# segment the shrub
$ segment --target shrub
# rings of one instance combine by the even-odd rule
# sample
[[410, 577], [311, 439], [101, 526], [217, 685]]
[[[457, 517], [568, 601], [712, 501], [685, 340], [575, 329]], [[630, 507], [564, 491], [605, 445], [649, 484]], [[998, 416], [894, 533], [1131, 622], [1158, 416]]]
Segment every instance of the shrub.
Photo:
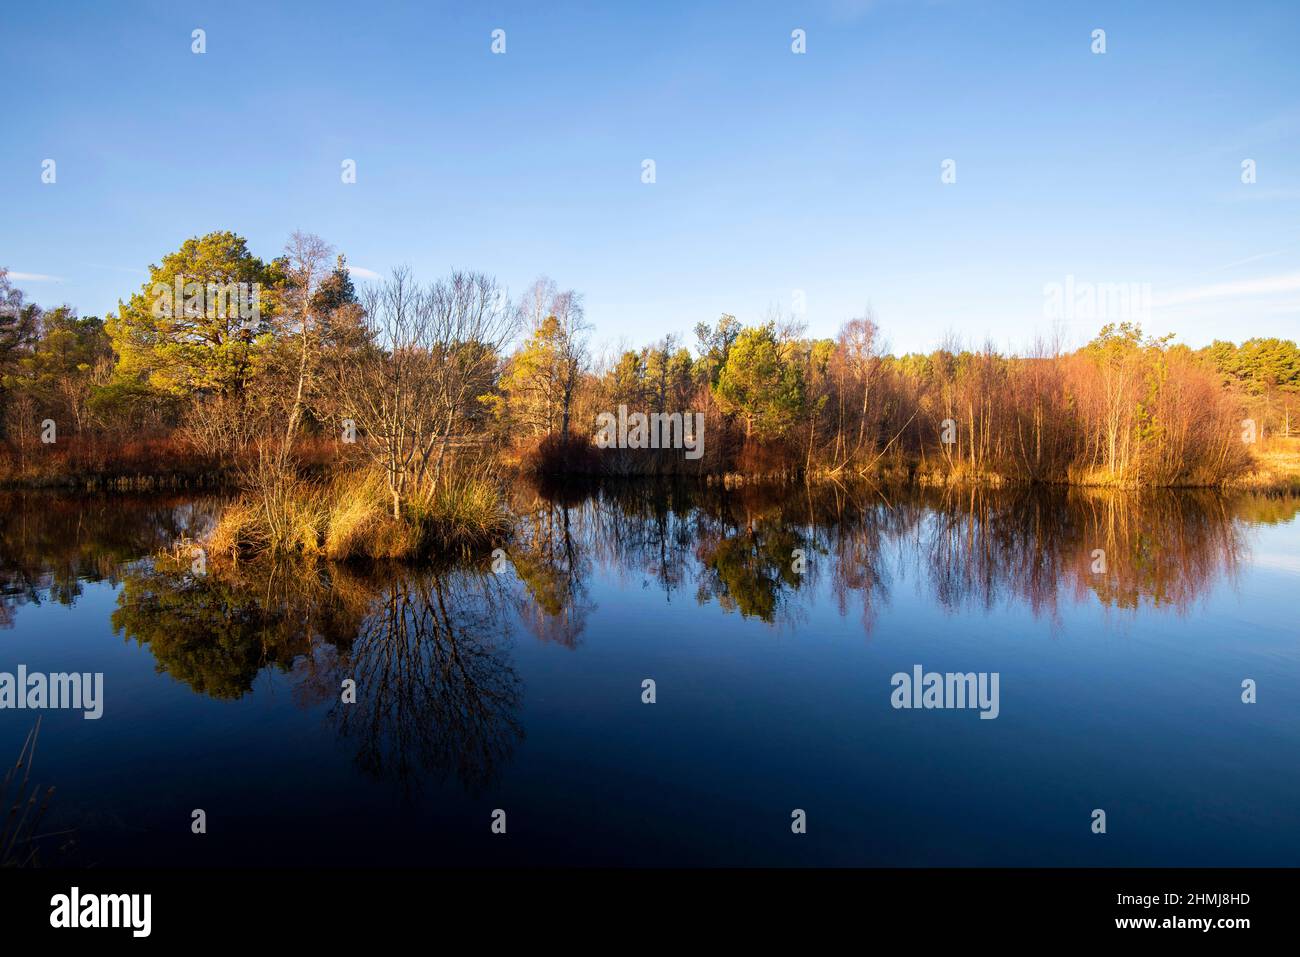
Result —
[[570, 474], [595, 475], [601, 472], [600, 454], [589, 436], [570, 433], [566, 438], [557, 433], [549, 433], [524, 452], [522, 459], [523, 470], [534, 475], [548, 475]]

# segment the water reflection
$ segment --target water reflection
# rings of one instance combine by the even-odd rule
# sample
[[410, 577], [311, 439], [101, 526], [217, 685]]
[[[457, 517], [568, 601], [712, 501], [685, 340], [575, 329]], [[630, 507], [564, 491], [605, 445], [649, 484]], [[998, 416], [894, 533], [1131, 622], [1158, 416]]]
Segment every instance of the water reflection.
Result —
[[[118, 633], [150, 651], [159, 669], [199, 694], [225, 700], [247, 696], [265, 671], [285, 675], [301, 707], [318, 707], [365, 772], [413, 786], [426, 777], [455, 779], [472, 792], [490, 785], [521, 743], [524, 686], [512, 663], [512, 643], [522, 635], [578, 650], [597, 603], [618, 601], [619, 591], [652, 589], [667, 603], [696, 603], [701, 634], [709, 628], [706, 608], [778, 625], [796, 627], [818, 602], [858, 621], [869, 636], [899, 587], [916, 588], [952, 614], [1012, 604], [1053, 620], [1064, 603], [1094, 601], [1110, 609], [1184, 612], [1248, 560], [1249, 526], [1293, 519], [1300, 500], [1193, 492], [1130, 495], [1066, 489], [886, 490], [833, 486], [779, 490], [627, 482], [584, 488], [519, 488], [512, 503], [519, 520], [499, 575], [486, 554], [476, 566], [424, 567], [218, 563], [197, 575], [173, 543], [201, 536], [221, 504], [215, 500], [9, 495], [0, 500], [0, 624], [27, 602], [74, 602], [88, 580], [120, 585], [111, 624]], [[345, 678], [356, 681], [356, 704], [339, 700]]]
[[[1186, 611], [1220, 575], [1235, 576], [1246, 549], [1244, 532], [1222, 496], [1206, 492], [1163, 492], [1137, 496], [1082, 490], [1050, 494], [1029, 493], [945, 495], [932, 505], [930, 517], [919, 519], [922, 547], [937, 601], [954, 610], [972, 606], [989, 607], [1008, 598], [1020, 601], [1037, 615], [1054, 613], [1063, 596], [1080, 600], [1090, 592], [1105, 606], [1134, 610], [1144, 604]], [[1250, 502], [1242, 500], [1242, 513], [1248, 515]]]
[[[113, 628], [151, 650], [159, 668], [199, 692], [217, 698], [238, 698], [250, 692], [263, 669], [274, 668], [290, 676], [296, 699], [306, 707], [328, 703], [327, 720], [355, 751], [356, 762], [365, 772], [416, 787], [424, 776], [454, 777], [472, 791], [490, 782], [524, 734], [517, 716], [523, 687], [509, 660], [507, 611], [513, 607], [512, 596], [501, 577], [473, 568], [426, 569], [280, 564], [265, 560], [211, 568], [207, 574], [194, 574], [189, 564], [164, 555], [136, 563], [125, 571]], [[343, 701], [344, 680], [355, 681], [355, 700]]]
[[539, 494], [517, 505], [518, 520], [514, 538], [509, 550], [510, 561], [523, 587], [516, 603], [519, 618], [536, 638], [572, 648], [577, 646], [589, 615], [596, 607], [590, 599], [587, 583], [592, 573], [592, 529], [589, 522], [582, 521], [581, 497], [574, 498], [571, 489], [567, 496], [560, 490], [552, 490], [550, 494]]
[[493, 575], [462, 571], [426, 574], [394, 573], [362, 621], [355, 641], [324, 670], [357, 681], [356, 704], [341, 704], [337, 691], [339, 680], [326, 680], [335, 698], [329, 717], [343, 737], [358, 742], [357, 763], [375, 776], [392, 776], [406, 783], [417, 780], [417, 772], [430, 772], [439, 777], [454, 776], [471, 791], [481, 790], [507, 761], [524, 732], [518, 718], [523, 686], [510, 662], [505, 617], [509, 597]]
[[357, 584], [345, 569], [311, 565], [287, 566], [263, 562], [211, 567], [206, 574], [195, 574], [189, 559], [163, 553], [131, 563], [122, 572], [122, 586], [111, 622], [115, 631], [150, 649], [158, 668], [202, 694], [221, 699], [238, 699], [250, 691], [258, 674], [269, 666], [288, 673], [299, 656], [307, 653], [317, 640], [346, 648], [352, 643], [367, 613], [371, 591]]
[[0, 492], [0, 628], [11, 627], [16, 610], [24, 604], [50, 601], [71, 606], [81, 594], [84, 583], [105, 581], [116, 585], [123, 563], [168, 546], [180, 538], [197, 536], [207, 529], [220, 503], [215, 499], [197, 501], [168, 494], [149, 497], [98, 495], [72, 495], [43, 492]]
[[799, 611], [830, 592], [841, 616], [858, 606], [865, 631], [870, 631], [897, 580], [920, 576], [938, 605], [951, 611], [988, 609], [1005, 602], [1021, 603], [1037, 615], [1054, 615], [1063, 600], [1081, 601], [1089, 596], [1116, 609], [1171, 608], [1183, 613], [1219, 579], [1234, 576], [1247, 554], [1246, 530], [1251, 523], [1288, 521], [1298, 509], [1296, 499], [1190, 491], [1131, 494], [1075, 489], [914, 489], [901, 493], [827, 486], [815, 490], [652, 485], [628, 483], [601, 487], [575, 503], [554, 499], [543, 489], [518, 506], [526, 521], [525, 551], [565, 587], [537, 588], [527, 567], [522, 572], [546, 617], [582, 620], [583, 582], [591, 563], [646, 587], [653, 584], [672, 602], [686, 583], [693, 583], [695, 601], [770, 623], [799, 620]]

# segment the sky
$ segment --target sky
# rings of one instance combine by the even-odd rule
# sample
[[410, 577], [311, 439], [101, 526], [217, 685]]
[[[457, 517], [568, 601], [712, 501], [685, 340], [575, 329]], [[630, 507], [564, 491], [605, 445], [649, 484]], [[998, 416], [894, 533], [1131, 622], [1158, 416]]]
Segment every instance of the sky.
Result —
[[[0, 87], [6, 98], [0, 144], [0, 263], [32, 300], [104, 316], [145, 282], [148, 268], [189, 237], [224, 228], [246, 237], [254, 254], [271, 259], [294, 229], [317, 233], [346, 254], [359, 282], [406, 264], [428, 281], [457, 268], [484, 270], [516, 295], [541, 274], [581, 293], [598, 346], [641, 345], [728, 312], [749, 323], [780, 312], [825, 337], [869, 307], [894, 352], [932, 349], [945, 340], [1021, 352], [1043, 337], [1081, 345], [1108, 319], [1130, 319], [1191, 345], [1300, 331], [1300, 3], [831, 0], [809, 3], [435, 3], [47, 2], [3, 6]], [[205, 30], [206, 53], [193, 53], [193, 30]], [[493, 30], [505, 30], [505, 53], [492, 52]], [[806, 52], [794, 53], [792, 31], [804, 30]], [[54, 159], [55, 182], [41, 182], [45, 160]], [[342, 182], [347, 159], [356, 162], [356, 183]]]

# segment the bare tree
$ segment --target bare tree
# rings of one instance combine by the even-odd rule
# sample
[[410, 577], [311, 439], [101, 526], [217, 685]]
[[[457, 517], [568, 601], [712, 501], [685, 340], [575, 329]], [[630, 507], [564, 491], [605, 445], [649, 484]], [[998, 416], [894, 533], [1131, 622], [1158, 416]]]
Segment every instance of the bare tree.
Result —
[[362, 298], [371, 342], [357, 351], [352, 359], [336, 366], [335, 401], [366, 436], [366, 449], [385, 472], [395, 518], [400, 518], [402, 505], [412, 493], [434, 494], [442, 482], [447, 452], [458, 427], [473, 425], [483, 413], [477, 399], [493, 387], [499, 367], [501, 349], [514, 333], [514, 317], [492, 279], [477, 273], [456, 273], [424, 290], [417, 287], [408, 268], [395, 269], [390, 279], [364, 291]]
[[285, 422], [284, 435], [279, 453], [280, 465], [285, 464], [304, 413], [313, 378], [319, 365], [319, 349], [321, 337], [320, 317], [315, 314], [313, 302], [322, 281], [328, 274], [328, 265], [334, 251], [330, 245], [317, 235], [295, 231], [286, 244], [283, 261], [286, 281], [281, 292], [280, 312], [289, 326], [284, 333], [297, 338], [296, 372], [292, 384], [293, 397]]
[[448, 447], [457, 429], [471, 427], [483, 421], [486, 411], [479, 398], [490, 391], [499, 375], [502, 351], [517, 329], [517, 313], [509, 308], [508, 299], [490, 277], [476, 272], [455, 272], [447, 279], [438, 282], [428, 291], [433, 323], [431, 346], [439, 363], [436, 371], [441, 420], [437, 433], [431, 435], [421, 457], [419, 480], [423, 479], [435, 442], [437, 454], [433, 464], [432, 489], [436, 491], [442, 479]]
[[575, 394], [582, 372], [589, 363], [589, 335], [591, 328], [585, 321], [585, 316], [580, 295], [570, 290], [559, 294], [553, 300], [550, 311], [557, 323], [558, 335], [556, 342], [558, 383], [561, 406], [561, 438], [567, 440]]
[[394, 518], [399, 518], [409, 482], [412, 462], [418, 447], [418, 437], [429, 431], [428, 418], [435, 410], [436, 392], [429, 349], [431, 314], [427, 295], [416, 287], [408, 267], [398, 267], [388, 280], [365, 289], [361, 296], [372, 341], [349, 362], [336, 367], [338, 398], [345, 417], [353, 418], [366, 437], [366, 449], [385, 472]]
[[857, 439], [854, 450], [855, 454], [860, 453], [864, 441], [874, 375], [879, 361], [878, 327], [872, 311], [869, 306], [863, 316], [849, 321], [840, 330], [838, 343], [849, 369], [862, 393]]

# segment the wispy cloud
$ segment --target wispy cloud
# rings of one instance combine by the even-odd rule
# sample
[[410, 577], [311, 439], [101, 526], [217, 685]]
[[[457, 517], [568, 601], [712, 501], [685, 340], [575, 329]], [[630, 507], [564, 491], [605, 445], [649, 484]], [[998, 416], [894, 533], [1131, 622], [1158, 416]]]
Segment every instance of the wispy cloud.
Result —
[[1256, 566], [1270, 568], [1290, 572], [1294, 574], [1300, 574], [1300, 556], [1275, 553], [1257, 553], [1251, 557], [1251, 563]]
[[10, 271], [8, 275], [11, 281], [40, 282], [49, 282], [60, 283], [64, 281], [62, 277], [44, 274], [15, 271]]
[[374, 280], [383, 278], [379, 273], [369, 269], [349, 264], [347, 267], [348, 272], [352, 275], [360, 278]]
[[1210, 157], [1224, 157], [1245, 158], [1251, 156], [1259, 147], [1285, 140], [1300, 128], [1300, 110], [1290, 110], [1251, 125], [1230, 136], [1235, 135], [1236, 139], [1220, 136], [1214, 146], [1200, 152], [1197, 156]]
[[1233, 261], [1223, 265], [1207, 271], [1207, 275], [1225, 271], [1247, 264], [1278, 256], [1288, 251], [1286, 248], [1274, 250], [1269, 252], [1257, 254]]
[[1235, 189], [1225, 195], [1229, 201], [1248, 201], [1283, 202], [1300, 200], [1300, 188], [1291, 187], [1261, 188], [1250, 186]]
[[1212, 300], [1238, 299], [1281, 294], [1300, 291], [1300, 272], [1282, 275], [1209, 284], [1177, 291], [1153, 298], [1153, 305], [1165, 307]]

